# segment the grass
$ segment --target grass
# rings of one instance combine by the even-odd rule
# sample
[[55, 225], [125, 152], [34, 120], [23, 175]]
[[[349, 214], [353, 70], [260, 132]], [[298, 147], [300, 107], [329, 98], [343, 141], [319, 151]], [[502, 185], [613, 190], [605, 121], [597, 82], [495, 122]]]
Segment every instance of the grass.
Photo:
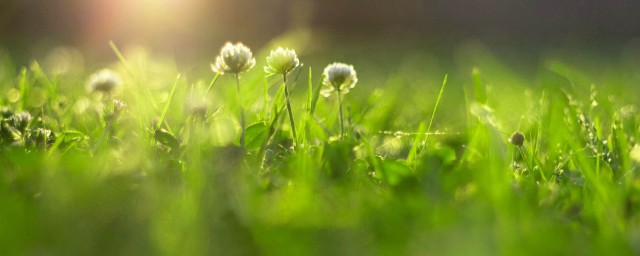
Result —
[[[57, 136], [48, 146], [11, 145], [4, 138], [0, 154], [0, 255], [377, 255], [455, 255], [640, 254], [640, 181], [638, 177], [640, 122], [637, 110], [637, 79], [623, 63], [593, 67], [569, 58], [545, 58], [533, 75], [521, 75], [482, 47], [463, 50], [468, 61], [447, 72], [424, 71], [430, 60], [400, 60], [396, 70], [371, 67], [376, 57], [347, 59], [358, 70], [359, 84], [344, 98], [346, 139], [341, 140], [335, 100], [318, 97], [322, 79], [320, 66], [303, 66], [290, 74], [291, 102], [300, 135], [292, 139], [280, 80], [276, 76], [266, 78], [259, 68], [242, 74], [241, 99], [236, 96], [235, 77], [177, 71], [175, 62], [138, 52], [121, 52], [112, 44], [119, 60], [109, 67], [119, 72], [125, 82], [121, 91], [108, 96], [87, 93], [84, 88], [87, 71], [75, 70], [55, 75], [35, 62], [26, 68], [13, 66], [9, 58], [0, 58], [1, 104], [16, 111], [27, 110], [34, 117], [29, 129], [48, 128]], [[239, 129], [238, 106], [244, 106], [247, 123], [245, 148], [238, 147]], [[526, 135], [523, 148], [512, 145], [507, 139], [516, 130]], [[128, 106], [113, 120], [112, 98], [122, 101]], [[259, 67], [264, 64], [267, 49], [256, 55]]]

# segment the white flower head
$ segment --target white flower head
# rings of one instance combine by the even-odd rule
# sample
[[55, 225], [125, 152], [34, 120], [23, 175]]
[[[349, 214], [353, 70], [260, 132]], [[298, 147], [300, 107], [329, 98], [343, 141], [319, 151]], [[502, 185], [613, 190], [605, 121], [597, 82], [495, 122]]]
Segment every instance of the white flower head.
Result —
[[114, 99], [113, 102], [113, 108], [114, 112], [119, 113], [123, 111], [126, 107], [126, 104], [123, 102], [117, 99]]
[[255, 66], [256, 61], [250, 49], [241, 43], [233, 44], [228, 41], [222, 49], [221, 48], [220, 54], [216, 59], [215, 63], [211, 65], [213, 71], [220, 74], [229, 73], [238, 74], [247, 71]]
[[87, 85], [89, 92], [96, 92], [109, 93], [114, 91], [118, 87], [122, 85], [122, 81], [119, 75], [113, 71], [108, 69], [103, 69], [97, 72], [96, 72], [89, 77]]
[[323, 75], [324, 79], [323, 84], [328, 87], [321, 90], [321, 94], [326, 97], [328, 97], [337, 92], [344, 94], [348, 93], [351, 88], [354, 88], [358, 80], [356, 72], [353, 66], [342, 63], [337, 62], [327, 66], [324, 70]]
[[280, 47], [275, 50], [272, 50], [269, 56], [266, 58], [267, 62], [267, 66], [264, 67], [264, 71], [269, 74], [280, 74], [285, 75], [293, 70], [299, 66], [299, 60], [296, 54], [295, 50], [288, 49], [284, 49]]

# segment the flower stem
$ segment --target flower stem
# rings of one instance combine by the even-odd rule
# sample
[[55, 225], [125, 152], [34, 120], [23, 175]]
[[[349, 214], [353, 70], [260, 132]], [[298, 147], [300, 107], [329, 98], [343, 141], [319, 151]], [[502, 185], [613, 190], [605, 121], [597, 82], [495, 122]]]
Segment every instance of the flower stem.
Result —
[[240, 116], [241, 131], [240, 140], [240, 146], [244, 148], [245, 136], [245, 123], [244, 110], [242, 106], [240, 94], [240, 83], [239, 74], [236, 73], [235, 77], [236, 77], [237, 98], [239, 108]]
[[287, 78], [285, 73], [283, 76], [284, 89], [286, 101], [286, 104], [288, 112], [293, 137], [294, 145], [296, 144], [297, 137], [294, 119], [290, 102], [289, 91], [287, 85]]
[[338, 89], [337, 93], [339, 109], [340, 128], [340, 139], [343, 140], [344, 136], [344, 122], [343, 117], [342, 102], [342, 98], [341, 91], [342, 90]]

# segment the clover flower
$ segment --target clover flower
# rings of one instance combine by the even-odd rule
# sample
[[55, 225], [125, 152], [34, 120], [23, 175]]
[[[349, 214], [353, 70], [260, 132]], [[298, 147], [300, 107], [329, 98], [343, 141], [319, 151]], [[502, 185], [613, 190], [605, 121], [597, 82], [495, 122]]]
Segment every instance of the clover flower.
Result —
[[216, 59], [215, 64], [211, 65], [213, 71], [220, 74], [229, 73], [238, 74], [246, 71], [250, 69], [255, 65], [256, 61], [250, 49], [242, 44], [243, 43], [238, 43], [234, 45], [229, 42], [221, 49], [220, 54]]
[[27, 112], [24, 111], [19, 113], [15, 114], [8, 118], [9, 124], [21, 132], [25, 132], [27, 128], [33, 119], [32, 116]]
[[35, 147], [47, 147], [53, 144], [56, 140], [56, 134], [52, 131], [48, 129], [44, 128], [38, 128], [31, 130], [31, 131], [27, 136], [27, 137], [26, 141], [28, 146]]
[[324, 70], [323, 75], [324, 79], [323, 84], [328, 87], [321, 90], [321, 94], [326, 97], [328, 97], [337, 92], [344, 94], [348, 93], [351, 88], [354, 88], [358, 80], [356, 72], [353, 66], [342, 63], [337, 62], [327, 66]]
[[14, 111], [10, 108], [6, 106], [4, 106], [0, 108], [0, 118], [7, 118], [13, 115], [14, 113]]
[[123, 111], [126, 107], [126, 104], [123, 102], [117, 99], [114, 99], [113, 102], [113, 109], [114, 113], [119, 113]]
[[264, 67], [264, 71], [269, 74], [280, 74], [285, 75], [292, 71], [299, 66], [299, 60], [296, 54], [295, 50], [288, 49], [284, 49], [280, 47], [275, 50], [272, 50], [269, 56], [266, 58], [267, 62], [267, 66]]
[[122, 84], [122, 81], [118, 74], [108, 69], [103, 69], [91, 75], [88, 80], [88, 88], [90, 92], [95, 92], [110, 93]]
[[228, 42], [221, 50], [220, 55], [216, 59], [216, 63], [212, 64], [212, 68], [217, 74], [210, 86], [210, 89], [219, 74], [230, 73], [235, 74], [239, 110], [241, 135], [239, 141], [241, 146], [244, 147], [245, 128], [244, 110], [241, 103], [240, 96], [240, 78], [239, 74], [250, 69], [255, 65], [256, 61], [252, 56], [251, 50], [241, 43], [234, 45]]
[[18, 142], [20, 141], [22, 137], [22, 133], [16, 128], [12, 126], [10, 121], [7, 119], [3, 119], [0, 123], [0, 142], [4, 142], [13, 143]]
[[293, 140], [295, 146], [297, 143], [297, 135], [295, 126], [295, 122], [290, 101], [289, 89], [287, 85], [287, 74], [292, 71], [300, 65], [300, 63], [295, 51], [290, 49], [284, 49], [280, 47], [275, 50], [272, 50], [269, 56], [266, 58], [267, 62], [267, 66], [264, 67], [264, 71], [268, 74], [273, 75], [282, 75], [283, 79], [283, 87], [285, 96], [285, 100], [290, 123]]

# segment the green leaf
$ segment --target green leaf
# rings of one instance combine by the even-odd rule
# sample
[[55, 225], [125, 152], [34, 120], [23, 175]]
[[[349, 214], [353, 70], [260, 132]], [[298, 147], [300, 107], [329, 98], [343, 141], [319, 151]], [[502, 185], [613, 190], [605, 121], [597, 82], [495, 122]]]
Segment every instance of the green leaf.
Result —
[[178, 74], [173, 85], [170, 93], [166, 103], [159, 121], [157, 125], [158, 130], [161, 126], [162, 126], [167, 113], [170, 105], [172, 101], [173, 96], [175, 92], [180, 78], [180, 74]]
[[164, 129], [159, 129], [155, 131], [154, 136], [155, 140], [163, 145], [172, 149], [178, 149], [180, 145], [180, 144], [177, 138], [166, 130]]
[[476, 102], [483, 104], [487, 104], [487, 96], [486, 85], [484, 81], [482, 80], [480, 72], [477, 68], [474, 68], [472, 72], [473, 83], [475, 98]]
[[87, 136], [81, 132], [79, 131], [72, 130], [68, 130], [63, 132], [62, 137], [64, 140], [64, 142], [66, 142], [81, 141], [87, 139]]
[[399, 184], [406, 178], [413, 176], [413, 172], [410, 168], [399, 161], [393, 160], [383, 160], [381, 167], [385, 173], [384, 178], [385, 176], [389, 185], [394, 186]]
[[261, 146], [267, 138], [269, 134], [269, 127], [266, 122], [260, 122], [249, 125], [246, 129], [245, 140], [245, 146], [246, 150], [254, 150], [260, 148]]

